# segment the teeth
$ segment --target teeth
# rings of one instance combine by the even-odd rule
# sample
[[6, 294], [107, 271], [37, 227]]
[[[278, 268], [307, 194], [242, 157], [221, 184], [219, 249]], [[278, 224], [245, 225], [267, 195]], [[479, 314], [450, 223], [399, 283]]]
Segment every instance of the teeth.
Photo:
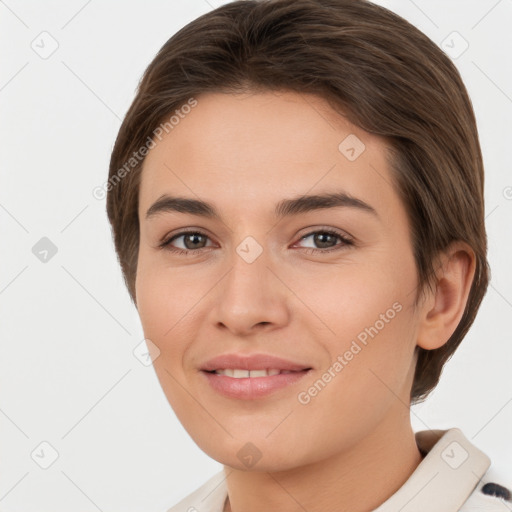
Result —
[[272, 369], [252, 370], [252, 371], [240, 369], [219, 369], [214, 372], [219, 375], [224, 375], [229, 377], [238, 378], [253, 378], [270, 376], [277, 375], [281, 373], [293, 373], [290, 371], [276, 369]]
[[268, 376], [268, 374], [267, 370], [263, 369], [264, 370], [256, 370], [248, 372], [250, 377], [252, 378], [255, 377], [263, 377]]

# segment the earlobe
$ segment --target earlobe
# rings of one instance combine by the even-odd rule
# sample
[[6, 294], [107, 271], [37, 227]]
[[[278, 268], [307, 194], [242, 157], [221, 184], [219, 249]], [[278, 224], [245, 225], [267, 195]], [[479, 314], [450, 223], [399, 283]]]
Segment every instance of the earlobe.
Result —
[[430, 293], [421, 308], [418, 328], [417, 345], [426, 350], [431, 350], [439, 348], [447, 342], [457, 327], [463, 315], [469, 295], [475, 272], [475, 254], [469, 245], [460, 241], [452, 243], [449, 247], [440, 257], [434, 290]]

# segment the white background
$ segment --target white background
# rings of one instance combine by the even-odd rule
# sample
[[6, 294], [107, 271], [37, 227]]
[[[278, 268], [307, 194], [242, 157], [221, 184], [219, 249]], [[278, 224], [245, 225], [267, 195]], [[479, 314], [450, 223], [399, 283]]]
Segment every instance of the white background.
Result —
[[[94, 199], [92, 190], [106, 181], [110, 152], [121, 121], [132, 100], [142, 72], [168, 38], [189, 21], [221, 4], [212, 0], [162, 1], [78, 0], [66, 1], [5, 0], [0, 2], [0, 42], [3, 51], [0, 72], [1, 168], [0, 213], [2, 232], [0, 278], [0, 424], [1, 428], [0, 485], [0, 511], [133, 511], [162, 512], [222, 468], [198, 449], [182, 428], [166, 400], [151, 366], [145, 367], [131, 352], [144, 339], [137, 314], [125, 290], [111, 240], [103, 200]], [[505, 476], [504, 484], [512, 484], [512, 342], [508, 322], [512, 314], [511, 232], [512, 206], [511, 140], [512, 130], [511, 1], [382, 0], [378, 2], [405, 17], [441, 46], [445, 39], [460, 52], [463, 41], [451, 32], [457, 31], [470, 45], [455, 61], [467, 85], [477, 115], [486, 170], [486, 213], [492, 281], [474, 326], [446, 368], [439, 387], [427, 402], [414, 408], [412, 418], [414, 429], [459, 427], [470, 440], [487, 453]], [[46, 440], [60, 455], [48, 469], [42, 469], [30, 456]], [[42, 237], [49, 237], [58, 252], [44, 264], [31, 251]], [[57, 50], [44, 60], [31, 48], [45, 36], [45, 49], [51, 48], [52, 38], [59, 44]], [[51, 450], [43, 445], [44, 458], [50, 456]]]

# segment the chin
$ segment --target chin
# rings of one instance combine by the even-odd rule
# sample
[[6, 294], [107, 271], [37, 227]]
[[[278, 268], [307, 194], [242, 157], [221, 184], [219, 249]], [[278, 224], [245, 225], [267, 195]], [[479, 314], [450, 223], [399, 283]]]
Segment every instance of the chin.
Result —
[[[308, 463], [307, 454], [298, 453], [296, 446], [289, 446], [278, 440], [271, 442], [263, 437], [260, 442], [256, 436], [244, 435], [244, 439], [227, 437], [223, 443], [210, 437], [202, 442], [198, 439], [194, 439], [197, 445], [210, 457], [220, 463], [231, 468], [242, 471], [261, 472], [276, 472], [289, 470]], [[245, 440], [253, 438], [253, 441]]]

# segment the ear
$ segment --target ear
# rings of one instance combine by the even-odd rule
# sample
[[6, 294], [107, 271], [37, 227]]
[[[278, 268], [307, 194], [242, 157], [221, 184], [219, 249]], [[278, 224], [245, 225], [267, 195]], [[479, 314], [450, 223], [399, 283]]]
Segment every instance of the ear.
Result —
[[463, 315], [475, 273], [476, 260], [474, 252], [469, 245], [464, 242], [458, 241], [452, 243], [439, 257], [438, 268], [434, 290], [426, 292], [427, 296], [420, 307], [420, 316], [418, 326], [417, 345], [426, 350], [437, 349], [446, 343], [457, 327]]

